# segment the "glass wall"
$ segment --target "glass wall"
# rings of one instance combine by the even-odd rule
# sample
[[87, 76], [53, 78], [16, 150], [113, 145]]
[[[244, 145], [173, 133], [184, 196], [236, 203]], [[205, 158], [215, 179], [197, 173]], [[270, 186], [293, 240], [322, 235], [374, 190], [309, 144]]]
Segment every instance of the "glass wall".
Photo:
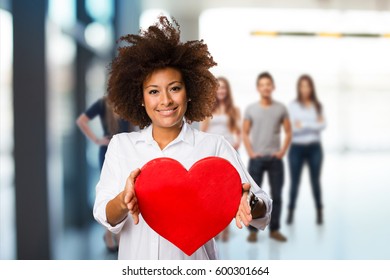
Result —
[[0, 8], [0, 40], [1, 44], [0, 53], [0, 133], [1, 137], [0, 146], [0, 233], [0, 259], [14, 259], [16, 256], [16, 237], [15, 214], [14, 169], [13, 146], [13, 129], [12, 74], [13, 40], [12, 15], [10, 11], [3, 9], [3, 4]]

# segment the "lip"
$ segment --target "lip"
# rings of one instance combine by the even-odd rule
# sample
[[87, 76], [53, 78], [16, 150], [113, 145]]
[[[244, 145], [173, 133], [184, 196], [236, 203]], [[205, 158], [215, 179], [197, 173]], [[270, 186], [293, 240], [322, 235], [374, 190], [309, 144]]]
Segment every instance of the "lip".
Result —
[[172, 108], [160, 109], [156, 109], [156, 110], [161, 116], [168, 117], [172, 115], [177, 111], [178, 107], [174, 107]]

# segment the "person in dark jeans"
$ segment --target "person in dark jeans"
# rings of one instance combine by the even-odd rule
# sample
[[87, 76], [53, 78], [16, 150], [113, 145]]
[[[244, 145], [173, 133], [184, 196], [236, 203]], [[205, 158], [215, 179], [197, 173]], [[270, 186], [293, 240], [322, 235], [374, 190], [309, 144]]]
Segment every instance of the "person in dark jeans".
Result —
[[[84, 135], [90, 140], [99, 146], [99, 164], [101, 169], [103, 165], [108, 145], [113, 135], [124, 132], [130, 132], [138, 129], [130, 123], [118, 117], [114, 112], [106, 97], [103, 97], [94, 102], [85, 112], [80, 115], [76, 121], [76, 123]], [[104, 237], [106, 248], [110, 251], [116, 252], [118, 249], [119, 237], [106, 230]], [[94, 119], [94, 118], [99, 116], [103, 130], [103, 137], [98, 137], [92, 130], [89, 125], [90, 120]]]
[[[268, 173], [268, 177], [271, 190], [271, 195], [273, 202], [273, 209], [271, 214], [270, 231], [270, 237], [278, 241], [285, 241], [288, 239], [279, 231], [282, 202], [282, 191], [284, 180], [284, 175], [283, 158], [289, 146], [291, 139], [291, 131], [287, 108], [282, 104], [272, 99], [272, 93], [274, 90], [274, 82], [272, 77], [267, 71], [259, 75], [257, 81], [257, 89], [260, 94], [261, 100], [247, 107], [244, 115], [243, 134], [243, 141], [250, 158], [249, 167], [249, 172], [257, 184], [261, 187], [264, 173]], [[248, 237], [249, 242], [257, 242], [257, 231], [254, 227], [249, 227], [250, 233]], [[285, 134], [283, 145], [281, 145], [281, 128], [283, 127]]]
[[[262, 157], [251, 158], [249, 164], [249, 172], [252, 177], [259, 186], [262, 186], [263, 176], [266, 171], [268, 174], [268, 180], [271, 186], [271, 196], [273, 199], [273, 210], [271, 214], [270, 229], [271, 231], [275, 231], [280, 228], [281, 200], [282, 193], [282, 189], [284, 182], [284, 168], [282, 160], [272, 156], [266, 156]], [[252, 230], [252, 227], [249, 228]]]
[[293, 224], [294, 211], [296, 204], [302, 169], [305, 164], [308, 164], [311, 185], [317, 213], [316, 221], [319, 225], [323, 223], [323, 215], [322, 211], [323, 207], [321, 193], [320, 177], [323, 158], [323, 153], [320, 138], [320, 133], [325, 127], [323, 109], [317, 97], [313, 80], [309, 75], [303, 75], [298, 79], [297, 88], [297, 99], [290, 104], [289, 108], [289, 112], [292, 123], [292, 128], [293, 132], [292, 143], [288, 156], [291, 180], [290, 197], [287, 224]]

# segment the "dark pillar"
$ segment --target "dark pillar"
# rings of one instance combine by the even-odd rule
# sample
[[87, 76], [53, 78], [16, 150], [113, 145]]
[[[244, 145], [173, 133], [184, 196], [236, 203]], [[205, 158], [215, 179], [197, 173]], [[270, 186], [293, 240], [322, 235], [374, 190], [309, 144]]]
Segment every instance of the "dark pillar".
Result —
[[50, 259], [49, 225], [48, 212], [46, 130], [46, 76], [45, 57], [45, 24], [47, 1], [43, 0], [30, 1], [14, 0], [12, 4], [13, 22], [13, 42], [14, 46], [13, 69], [14, 143], [15, 175], [16, 217], [17, 239], [17, 259]]
[[[80, 132], [75, 123], [73, 132], [65, 137], [64, 141], [63, 154], [65, 174], [64, 179], [64, 202], [65, 226], [75, 226], [80, 228], [84, 226], [89, 222], [93, 220], [92, 210], [88, 206], [87, 170], [86, 145], [86, 137]], [[74, 120], [76, 120], [79, 114], [85, 111], [86, 107], [86, 74], [90, 61], [93, 56], [80, 42], [77, 42], [77, 52], [75, 64], [75, 91], [72, 97], [75, 110]], [[86, 11], [85, 4], [85, 0], [76, 0], [77, 18], [78, 22], [85, 26], [91, 22], [91, 20]]]

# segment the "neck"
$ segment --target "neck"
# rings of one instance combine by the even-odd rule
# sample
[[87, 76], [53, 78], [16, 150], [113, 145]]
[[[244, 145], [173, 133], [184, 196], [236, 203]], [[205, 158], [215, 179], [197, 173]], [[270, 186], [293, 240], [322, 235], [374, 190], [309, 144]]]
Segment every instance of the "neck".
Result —
[[153, 129], [152, 134], [154, 139], [158, 144], [161, 150], [163, 149], [179, 135], [182, 128], [183, 123], [180, 123], [172, 127], [165, 127], [153, 126]]
[[223, 101], [218, 100], [218, 106], [219, 108], [224, 107], [225, 107], [225, 102]]
[[268, 106], [272, 104], [272, 98], [266, 97], [261, 97], [260, 104], [264, 106]]
[[311, 99], [307, 98], [301, 100], [302, 104], [304, 104], [306, 106], [311, 105], [312, 101]]
[[217, 104], [217, 105], [214, 111], [214, 113], [215, 113], [219, 114], [224, 113], [225, 109], [225, 105], [223, 101], [219, 101], [218, 99]]

